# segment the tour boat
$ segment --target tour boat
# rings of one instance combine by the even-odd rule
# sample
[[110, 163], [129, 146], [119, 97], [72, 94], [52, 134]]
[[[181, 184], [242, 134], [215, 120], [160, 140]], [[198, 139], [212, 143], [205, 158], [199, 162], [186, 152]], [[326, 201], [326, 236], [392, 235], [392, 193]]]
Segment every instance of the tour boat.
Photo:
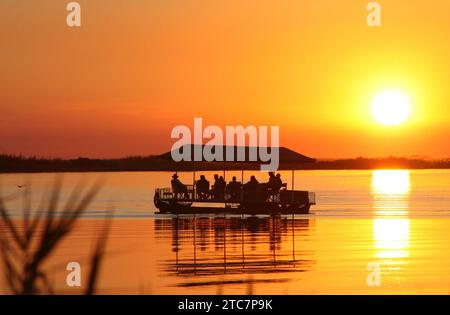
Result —
[[178, 196], [173, 192], [171, 188], [157, 188], [154, 197], [154, 204], [159, 210], [158, 214], [245, 214], [249, 215], [268, 214], [272, 215], [281, 214], [308, 214], [310, 209], [311, 205], [315, 205], [315, 193], [306, 191], [296, 191], [284, 189], [277, 195], [267, 198], [231, 200], [226, 198], [219, 200], [210, 198], [206, 199], [200, 199], [196, 194], [195, 190], [188, 188], [188, 192], [187, 196]]
[[[224, 193], [222, 198], [214, 198], [214, 196], [200, 196], [195, 189], [195, 172], [199, 170], [193, 169], [194, 177], [192, 185], [186, 185], [186, 192], [182, 193], [175, 193], [172, 188], [155, 188], [154, 201], [155, 207], [159, 210], [157, 214], [227, 214], [266, 215], [308, 214], [311, 206], [316, 204], [314, 192], [294, 190], [294, 168], [292, 168], [291, 189], [287, 189], [287, 185], [285, 182], [282, 188], [274, 194], [268, 194], [265, 188], [265, 184], [259, 184], [259, 188], [250, 197], [243, 189], [239, 197], [232, 197]], [[287, 165], [296, 166], [300, 163], [306, 163], [316, 161], [286, 148], [279, 148], [279, 163], [285, 168]], [[248, 156], [250, 149], [244, 146], [245, 158], [239, 161], [240, 164], [259, 162], [253, 159], [249, 161]], [[172, 156], [171, 151], [158, 156], [163, 159], [170, 160]], [[242, 177], [240, 184], [243, 184], [244, 174], [244, 169], [241, 167]], [[191, 146], [190, 151], [194, 152], [194, 145]], [[222, 151], [225, 152], [227, 148], [225, 146]], [[201, 163], [209, 163], [204, 161], [198, 161]], [[206, 170], [204, 164], [201, 169]], [[238, 148], [234, 147], [236, 153]]]

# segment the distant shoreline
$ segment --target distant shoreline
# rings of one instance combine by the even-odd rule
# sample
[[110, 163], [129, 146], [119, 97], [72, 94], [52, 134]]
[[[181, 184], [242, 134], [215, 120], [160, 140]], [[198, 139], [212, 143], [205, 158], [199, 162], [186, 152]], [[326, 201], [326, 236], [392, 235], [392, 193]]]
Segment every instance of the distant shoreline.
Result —
[[[259, 170], [259, 164], [254, 164], [244, 165], [237, 163], [209, 162], [183, 162], [177, 163], [170, 161], [163, 160], [153, 156], [145, 156], [130, 157], [119, 159], [92, 159], [88, 158], [66, 159], [49, 159], [8, 155], [0, 155], [0, 173], [20, 173], [77, 172], [112, 172], [165, 171], [186, 171], [243, 170]], [[351, 159], [319, 160], [314, 163], [302, 164], [298, 164], [280, 165], [280, 170], [360, 170], [383, 169], [450, 169], [450, 159], [436, 160], [430, 160], [400, 157], [370, 158], [359, 157]]]

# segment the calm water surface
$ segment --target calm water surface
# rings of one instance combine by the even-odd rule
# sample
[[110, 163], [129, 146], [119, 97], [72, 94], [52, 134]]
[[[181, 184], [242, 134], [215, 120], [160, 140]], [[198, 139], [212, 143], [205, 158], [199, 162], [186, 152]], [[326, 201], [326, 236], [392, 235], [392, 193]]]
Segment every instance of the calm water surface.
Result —
[[[354, 293], [369, 294], [392, 293], [450, 293], [450, 170], [379, 170], [375, 171], [296, 171], [295, 188], [317, 192], [317, 205], [313, 207], [310, 215], [278, 218], [261, 217], [183, 216], [176, 218], [154, 215], [155, 209], [152, 201], [154, 188], [168, 186], [171, 174], [163, 172], [105, 173], [65, 173], [61, 202], [67, 202], [72, 188], [82, 179], [88, 182], [100, 177], [106, 180], [101, 193], [79, 222], [76, 229], [61, 245], [47, 263], [51, 281], [59, 293], [76, 293], [80, 291], [65, 286], [66, 264], [70, 261], [78, 261], [83, 266], [86, 262], [101, 221], [107, 211], [113, 208], [115, 216], [101, 275], [99, 293], [186, 294], [240, 294], [244, 293], [263, 294], [309, 294]], [[55, 179], [56, 174], [2, 174], [0, 178], [3, 196], [10, 196], [20, 192], [16, 185], [30, 182], [34, 197], [32, 202], [35, 209]], [[21, 218], [22, 200], [11, 200], [6, 204], [16, 219]], [[370, 286], [366, 280], [373, 270], [379, 270], [380, 285]], [[186, 183], [192, 182], [192, 173], [180, 173], [180, 179]], [[241, 177], [241, 172], [226, 172], [226, 178]], [[282, 172], [283, 179], [290, 184], [290, 172]], [[262, 173], [257, 176], [260, 181], [266, 181], [267, 174]], [[7, 292], [5, 284], [0, 281], [0, 291]], [[203, 172], [211, 180], [213, 172]]]

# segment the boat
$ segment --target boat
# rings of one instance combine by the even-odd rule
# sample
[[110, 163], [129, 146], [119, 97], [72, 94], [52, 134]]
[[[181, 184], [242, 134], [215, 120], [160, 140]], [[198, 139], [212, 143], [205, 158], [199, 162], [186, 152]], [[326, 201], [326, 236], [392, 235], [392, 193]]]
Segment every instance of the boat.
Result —
[[308, 214], [310, 209], [311, 205], [315, 205], [315, 192], [299, 191], [283, 189], [276, 195], [266, 198], [258, 198], [233, 200], [230, 198], [219, 199], [221, 200], [211, 198], [205, 199], [198, 197], [194, 189], [188, 189], [188, 194], [185, 196], [178, 196], [173, 192], [172, 188], [158, 188], [155, 190], [154, 201], [155, 207], [159, 209], [158, 214], [232, 214], [259, 215], [259, 214], [272, 215], [301, 214]]
[[[242, 175], [240, 195], [232, 197], [225, 192], [221, 198], [216, 198], [211, 195], [199, 195], [195, 189], [195, 172], [199, 170], [194, 168], [192, 171], [194, 175], [192, 185], [186, 185], [186, 191], [182, 193], [176, 192], [171, 188], [156, 188], [154, 195], [154, 205], [159, 211], [155, 214], [229, 214], [252, 215], [269, 215], [308, 214], [311, 206], [316, 204], [316, 197], [314, 192], [294, 190], [294, 169], [292, 169], [292, 174], [291, 189], [288, 189], [286, 182], [277, 192], [272, 192], [267, 188], [266, 184], [259, 184], [256, 190], [250, 194], [243, 189], [244, 175], [244, 168], [241, 169]], [[285, 165], [288, 163], [303, 163], [312, 162], [315, 160], [285, 148], [280, 148], [280, 165]], [[172, 155], [169, 152], [159, 156], [166, 159], [170, 159]], [[248, 153], [250, 148], [245, 147], [244, 151]], [[206, 170], [203, 164], [202, 170]], [[190, 152], [194, 152], [193, 147]], [[242, 162], [249, 163], [247, 160]]]

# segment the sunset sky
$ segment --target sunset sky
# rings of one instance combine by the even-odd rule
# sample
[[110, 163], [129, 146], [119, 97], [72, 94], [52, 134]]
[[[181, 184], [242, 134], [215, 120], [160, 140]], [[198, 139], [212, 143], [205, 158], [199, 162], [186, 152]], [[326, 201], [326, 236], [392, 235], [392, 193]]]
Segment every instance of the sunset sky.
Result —
[[[333, 158], [362, 156], [417, 155], [435, 158], [449, 157], [450, 117], [450, 1], [435, 0], [431, 1], [415, 0], [378, 1], [382, 6], [382, 27], [368, 27], [366, 23], [368, 0], [318, 0], [312, 1], [174, 0], [78, 1], [81, 5], [81, 28], [69, 28], [66, 24], [66, 1], [45, 0], [33, 1], [1, 0], [0, 5], [0, 152], [51, 157], [117, 157], [160, 153], [169, 149], [174, 141], [170, 136], [171, 128], [181, 124], [192, 126], [194, 117], [202, 117], [205, 125], [280, 125], [281, 145], [317, 158]], [[371, 115], [371, 102], [377, 94], [388, 89], [400, 90], [410, 99], [411, 116], [399, 126], [385, 126], [376, 122]]]

